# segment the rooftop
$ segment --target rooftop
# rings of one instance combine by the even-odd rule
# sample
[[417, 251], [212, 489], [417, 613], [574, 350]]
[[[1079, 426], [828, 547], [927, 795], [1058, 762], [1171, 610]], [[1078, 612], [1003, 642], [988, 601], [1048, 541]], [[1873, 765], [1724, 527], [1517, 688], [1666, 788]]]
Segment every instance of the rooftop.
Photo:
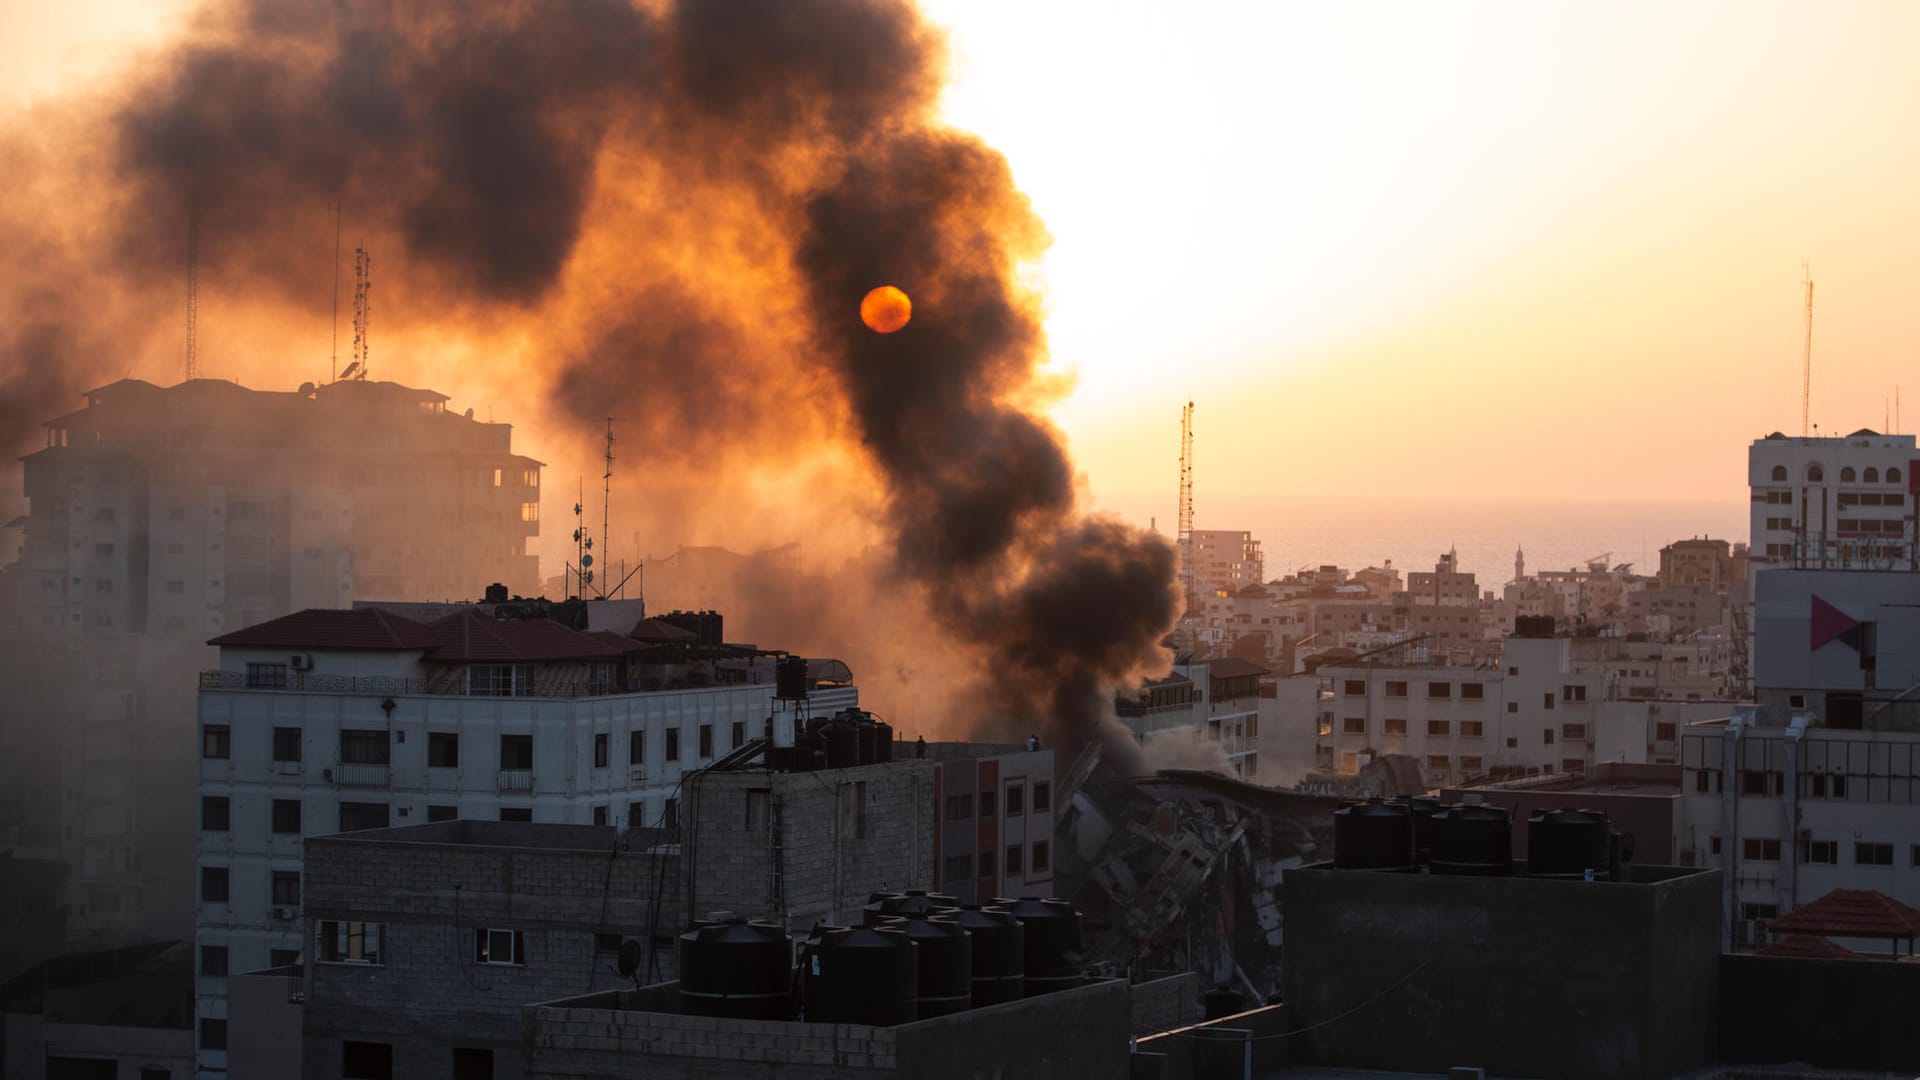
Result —
[[1769, 923], [1769, 933], [1825, 935], [1856, 938], [1909, 939], [1920, 937], [1920, 911], [1875, 890], [1859, 889], [1835, 889], [1815, 900], [1797, 907]]
[[619, 843], [622, 831], [611, 826], [532, 822], [457, 819], [447, 821], [364, 830], [311, 839], [340, 840], [369, 843], [506, 848], [534, 848], [546, 850], [608, 852]]

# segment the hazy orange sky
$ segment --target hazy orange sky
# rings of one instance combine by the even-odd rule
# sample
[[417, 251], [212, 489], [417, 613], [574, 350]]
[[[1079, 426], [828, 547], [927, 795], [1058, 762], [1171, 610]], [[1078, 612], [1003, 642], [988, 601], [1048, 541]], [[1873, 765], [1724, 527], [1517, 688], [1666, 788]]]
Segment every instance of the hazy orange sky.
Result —
[[[1077, 383], [1054, 411], [1099, 502], [1163, 491], [1171, 513], [1180, 403], [1197, 400], [1201, 491], [1743, 500], [1745, 443], [1770, 429], [1796, 430], [1799, 420], [1802, 259], [1817, 281], [1813, 418], [1827, 432], [1882, 425], [1884, 407], [1920, 349], [1919, 252], [1920, 103], [1920, 5], [1910, 3], [1466, 4], [1045, 4], [1024, 0], [934, 0], [925, 6], [954, 36], [948, 116], [1005, 152], [1056, 241], [1041, 267], [1056, 367]], [[0, 110], [86, 89], [134, 50], [161, 41], [191, 5], [173, 0], [69, 0], [0, 6]], [[1920, 427], [1920, 378], [1905, 391]]]

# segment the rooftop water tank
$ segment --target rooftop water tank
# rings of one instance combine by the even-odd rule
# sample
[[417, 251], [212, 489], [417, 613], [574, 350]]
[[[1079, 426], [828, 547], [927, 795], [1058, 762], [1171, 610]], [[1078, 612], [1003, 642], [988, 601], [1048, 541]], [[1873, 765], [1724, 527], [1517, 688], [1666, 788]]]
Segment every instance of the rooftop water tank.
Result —
[[876, 720], [874, 724], [875, 734], [875, 762], [880, 763], [886, 763], [892, 760], [895, 734], [893, 729], [890, 725], [883, 721]]
[[964, 905], [959, 909], [943, 912], [938, 918], [949, 919], [969, 932], [971, 949], [972, 1005], [978, 1007], [1021, 999], [1024, 995], [1024, 927], [1018, 919], [1006, 911], [987, 910], [977, 905]]
[[1431, 827], [1432, 846], [1429, 868], [1434, 875], [1456, 875], [1505, 876], [1511, 874], [1512, 826], [1510, 811], [1482, 804], [1449, 806], [1433, 817]]
[[1395, 800], [1408, 805], [1413, 821], [1416, 864], [1424, 866], [1429, 863], [1431, 851], [1431, 827], [1433, 816], [1444, 809], [1445, 805], [1437, 798], [1426, 796], [1403, 796]]
[[1363, 802], [1348, 803], [1334, 812], [1334, 866], [1340, 869], [1377, 871], [1410, 872], [1417, 867], [1412, 809], [1405, 803], [1388, 803], [1376, 797]]
[[924, 917], [959, 907], [959, 900], [951, 895], [931, 893], [924, 890], [909, 890], [896, 894], [872, 894], [863, 912], [863, 924], [876, 927], [885, 918], [901, 916]]
[[918, 970], [917, 1018], [926, 1019], [966, 1010], [971, 1006], [972, 978], [970, 933], [944, 914], [930, 917], [888, 917], [880, 928], [903, 931], [916, 945]]
[[1611, 832], [1605, 811], [1562, 809], [1534, 812], [1528, 823], [1528, 876], [1582, 880], [1590, 876], [1598, 881], [1611, 877]]
[[836, 716], [816, 724], [810, 732], [824, 741], [828, 767], [837, 769], [857, 767], [862, 764], [860, 753], [860, 738], [857, 725], [851, 720], [843, 716]]
[[809, 695], [811, 686], [807, 659], [788, 655], [776, 661], [775, 670], [776, 689], [775, 698], [782, 700], [805, 700]]
[[792, 1007], [792, 940], [782, 927], [736, 917], [695, 927], [678, 938], [679, 994], [681, 1011], [688, 1014], [743, 1019], [791, 1020]]
[[1022, 923], [1024, 936], [1024, 996], [1031, 997], [1080, 985], [1084, 982], [1083, 951], [1081, 940], [1081, 914], [1073, 905], [1063, 900], [1026, 897], [997, 910], [1011, 914]]
[[818, 1023], [844, 1023], [883, 1026], [912, 1022], [917, 1016], [918, 972], [916, 945], [900, 930], [863, 927], [819, 927], [807, 942], [801, 959], [806, 1021]]

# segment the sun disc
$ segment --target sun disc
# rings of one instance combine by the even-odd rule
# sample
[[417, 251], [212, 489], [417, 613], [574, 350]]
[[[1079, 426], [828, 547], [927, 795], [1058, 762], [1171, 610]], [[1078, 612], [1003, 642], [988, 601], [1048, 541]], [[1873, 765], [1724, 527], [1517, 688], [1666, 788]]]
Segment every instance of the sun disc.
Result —
[[911, 301], [905, 292], [891, 285], [883, 285], [870, 290], [863, 299], [860, 306], [861, 319], [868, 328], [880, 334], [891, 334], [903, 328], [911, 318]]

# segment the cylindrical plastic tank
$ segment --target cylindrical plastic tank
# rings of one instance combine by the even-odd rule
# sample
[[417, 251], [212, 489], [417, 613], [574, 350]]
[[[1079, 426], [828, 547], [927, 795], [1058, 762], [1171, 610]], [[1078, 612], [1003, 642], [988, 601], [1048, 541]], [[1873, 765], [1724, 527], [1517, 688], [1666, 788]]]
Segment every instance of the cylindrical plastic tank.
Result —
[[1562, 809], [1551, 811], [1535, 811], [1528, 823], [1528, 876], [1584, 880], [1590, 873], [1598, 881], [1611, 877], [1611, 832], [1605, 811]]
[[968, 931], [943, 914], [930, 917], [888, 917], [880, 928], [901, 930], [914, 942], [917, 949], [918, 979], [917, 1018], [927, 1019], [965, 1010], [971, 1006], [971, 945]]
[[820, 927], [808, 941], [801, 960], [807, 1022], [863, 1024], [881, 1026], [912, 1022], [917, 1016], [918, 970], [916, 947], [904, 932], [895, 929]]
[[829, 768], [852, 768], [860, 765], [860, 739], [857, 726], [851, 721], [838, 716], [821, 723], [814, 732], [823, 739]]
[[679, 936], [677, 950], [680, 975], [679, 992], [681, 1010], [688, 1014], [745, 1019], [791, 1020], [793, 970], [791, 937], [780, 926], [737, 918], [701, 925]]
[[778, 659], [775, 668], [776, 690], [775, 698], [787, 700], [801, 700], [809, 697], [810, 683], [808, 676], [808, 664], [806, 658], [789, 656]]
[[910, 890], [897, 894], [872, 894], [863, 912], [863, 924], [876, 927], [883, 920], [890, 917], [924, 917], [957, 908], [959, 901], [951, 895], [930, 893], [924, 890]]
[[1444, 809], [1445, 805], [1439, 799], [1427, 796], [1404, 796], [1395, 801], [1403, 802], [1409, 807], [1414, 830], [1415, 858], [1417, 865], [1425, 866], [1429, 863], [1431, 855], [1431, 827], [1433, 816]]
[[1080, 985], [1084, 982], [1083, 955], [1081, 940], [1081, 913], [1065, 900], [1025, 897], [1004, 907], [989, 910], [1002, 910], [1020, 920], [1024, 931], [1024, 996], [1031, 997]]
[[1455, 875], [1505, 876], [1511, 873], [1512, 827], [1510, 811], [1487, 805], [1459, 805], [1449, 807], [1434, 816], [1432, 824], [1432, 848], [1429, 870], [1434, 875]]
[[1018, 919], [1008, 912], [982, 909], [979, 905], [964, 905], [958, 909], [941, 913], [938, 917], [950, 920], [967, 930], [971, 936], [972, 1005], [978, 1007], [1021, 999], [1024, 995], [1025, 949], [1024, 927]]
[[1208, 989], [1203, 996], [1203, 1013], [1205, 1021], [1213, 1021], [1245, 1011], [1247, 1007], [1245, 998], [1240, 990], [1230, 986], [1219, 986]]
[[1375, 798], [1342, 806], [1334, 812], [1334, 865], [1338, 869], [1405, 872], [1417, 868], [1412, 809], [1404, 803], [1391, 803]]
[[875, 748], [876, 754], [875, 761], [879, 763], [886, 763], [892, 761], [895, 735], [892, 726], [883, 721], [875, 721]]
[[860, 763], [864, 765], [876, 763], [878, 759], [877, 739], [877, 728], [864, 714], [854, 713], [849, 717], [854, 725], [858, 743]]

